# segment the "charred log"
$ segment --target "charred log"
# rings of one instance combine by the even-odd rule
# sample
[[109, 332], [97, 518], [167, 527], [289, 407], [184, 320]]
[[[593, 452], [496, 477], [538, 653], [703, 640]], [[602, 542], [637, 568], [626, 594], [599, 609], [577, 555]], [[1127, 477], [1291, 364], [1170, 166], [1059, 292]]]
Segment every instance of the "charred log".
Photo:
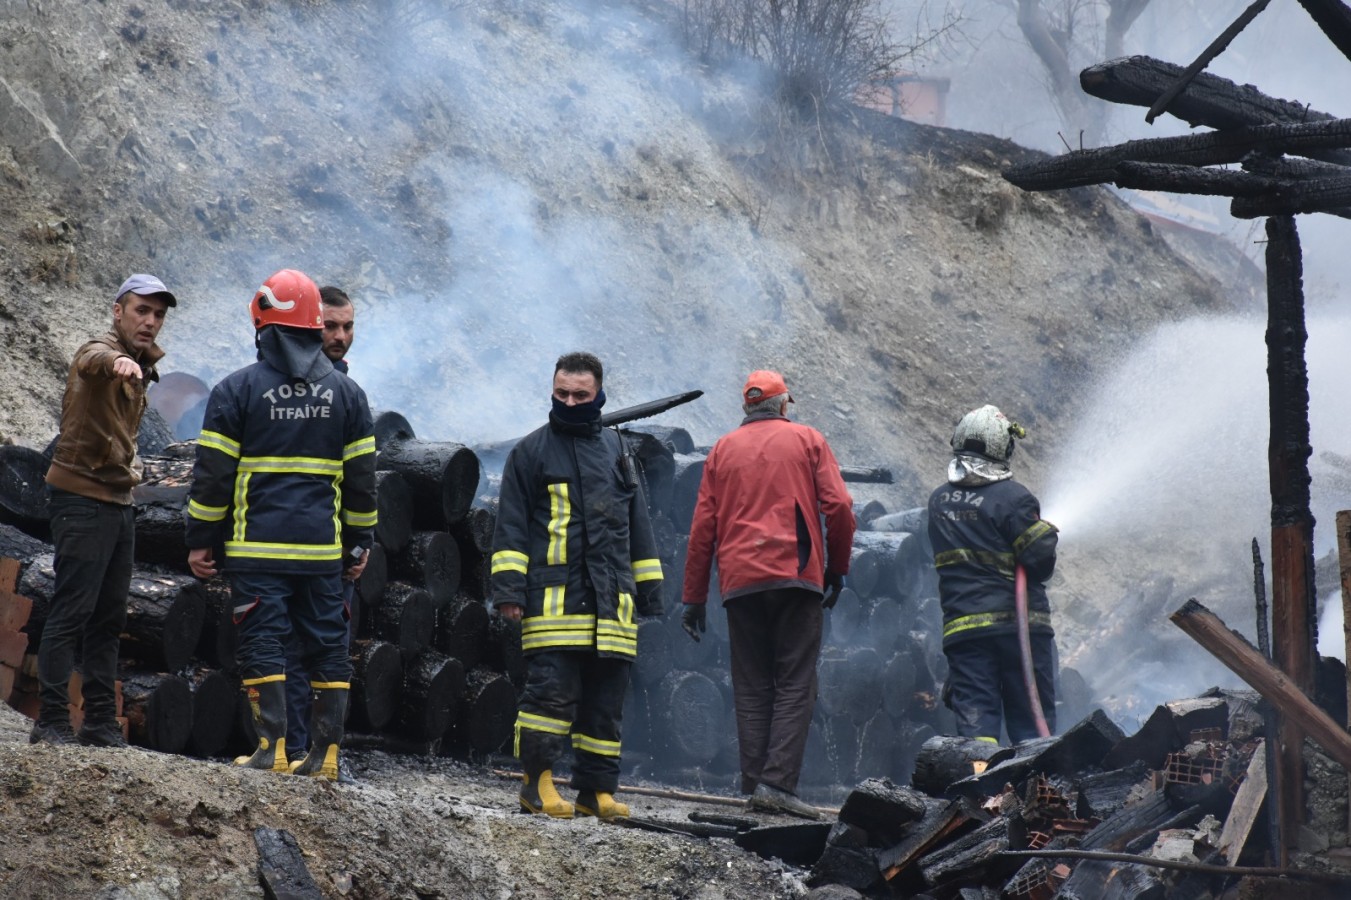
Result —
[[392, 582], [388, 586], [376, 609], [368, 612], [367, 619], [373, 619], [373, 636], [393, 644], [403, 653], [406, 660], [411, 660], [430, 646], [434, 635], [435, 611], [431, 595], [424, 589], [403, 582]]
[[378, 468], [396, 471], [406, 479], [413, 493], [414, 509], [414, 527], [423, 530], [443, 530], [463, 519], [475, 497], [480, 475], [479, 460], [472, 450], [460, 444], [449, 442], [434, 442], [411, 439], [392, 443], [378, 453]]
[[395, 558], [393, 569], [397, 578], [423, 586], [431, 596], [435, 608], [439, 609], [455, 597], [461, 581], [461, 563], [459, 547], [454, 537], [447, 532], [415, 532], [402, 551]]
[[427, 650], [414, 658], [405, 669], [403, 687], [400, 699], [399, 731], [417, 739], [436, 740], [444, 735], [454, 718], [459, 700], [465, 686], [465, 671], [459, 661], [435, 650]]
[[460, 541], [468, 544], [481, 554], [491, 554], [493, 537], [496, 523], [496, 512], [488, 507], [476, 506], [468, 510], [463, 520], [452, 527], [452, 532]]
[[667, 736], [669, 749], [684, 763], [696, 765], [705, 765], [714, 758], [725, 733], [725, 703], [721, 692], [716, 684], [706, 676], [695, 672], [671, 672], [658, 686], [655, 692], [655, 717], [660, 719], [660, 724], [654, 724], [655, 733]]
[[527, 668], [521, 642], [521, 625], [500, 615], [492, 615], [489, 620], [488, 655], [486, 662], [498, 671], [504, 672], [518, 691], [524, 688]]
[[372, 410], [374, 429], [374, 434], [377, 450], [381, 450], [390, 444], [415, 439], [416, 435], [412, 427], [404, 416], [398, 412], [387, 410]]
[[486, 645], [488, 640], [490, 614], [483, 603], [471, 597], [462, 594], [451, 600], [437, 615], [434, 645], [437, 649], [461, 661], [467, 670], [477, 666], [487, 653]]
[[17, 445], [0, 445], [0, 521], [21, 528], [26, 532], [44, 537], [49, 534], [49, 513], [45, 479], [49, 460], [39, 451]]
[[638, 625], [638, 651], [632, 667], [632, 677], [635, 683], [645, 686], [658, 684], [672, 668], [672, 642], [677, 639], [689, 640], [682, 630], [677, 634], [673, 624], [659, 619], [641, 620]]
[[1262, 216], [1275, 216], [1282, 217], [1302, 213], [1327, 212], [1341, 215], [1351, 203], [1351, 178], [1342, 177], [1283, 183], [1261, 194], [1236, 197], [1230, 207], [1231, 214], [1238, 218], [1254, 218]]
[[222, 672], [213, 669], [199, 668], [186, 678], [192, 693], [192, 712], [190, 733], [185, 747], [186, 753], [203, 758], [222, 756], [225, 752], [233, 730], [233, 718], [221, 712], [234, 710], [238, 690], [236, 684]]
[[386, 727], [398, 710], [399, 694], [403, 679], [402, 657], [397, 647], [386, 642], [366, 640], [353, 642], [352, 649], [353, 674], [350, 696], [350, 716], [353, 728], [359, 731], [379, 731]]
[[[368, 615], [384, 594], [388, 583], [388, 558], [384, 547], [377, 543], [368, 550], [365, 560], [365, 565], [361, 577], [356, 580], [356, 590], [363, 600], [361, 615]], [[354, 621], [354, 633], [359, 622]]]
[[181, 753], [192, 734], [193, 720], [193, 694], [188, 682], [183, 678], [173, 675], [146, 673], [127, 673], [122, 676], [121, 683], [124, 716], [128, 719], [130, 740], [135, 744], [166, 753]]
[[497, 751], [511, 740], [516, 716], [516, 691], [507, 676], [483, 667], [471, 670], [466, 677], [456, 722], [452, 730], [453, 743], [473, 753], [485, 754]]
[[396, 555], [403, 550], [412, 535], [413, 530], [414, 504], [413, 493], [407, 480], [398, 472], [387, 470], [376, 473], [377, 521], [375, 529], [375, 540], [391, 554]]
[[933, 796], [943, 796], [953, 783], [982, 771], [989, 760], [1004, 749], [993, 743], [972, 738], [953, 736], [937, 736], [929, 739], [922, 745], [916, 759], [912, 782], [917, 789]]

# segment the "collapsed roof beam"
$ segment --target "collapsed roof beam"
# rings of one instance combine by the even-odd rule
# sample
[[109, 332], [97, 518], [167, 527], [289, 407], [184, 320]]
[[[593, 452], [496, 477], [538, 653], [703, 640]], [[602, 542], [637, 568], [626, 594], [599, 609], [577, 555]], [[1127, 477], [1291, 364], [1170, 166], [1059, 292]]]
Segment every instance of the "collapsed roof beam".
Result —
[[1211, 61], [1226, 49], [1236, 36], [1269, 5], [1270, 0], [1254, 0], [1234, 22], [1212, 42], [1192, 64], [1152, 104], [1145, 117], [1147, 123], [1152, 124], [1159, 114], [1167, 109], [1172, 102], [1187, 89], [1192, 80], [1208, 66]]
[[1351, 59], [1351, 9], [1341, 0], [1298, 0], [1325, 34], [1344, 55]]
[[1227, 131], [1175, 137], [1132, 141], [1108, 147], [1073, 152], [1049, 159], [1013, 166], [1003, 172], [1003, 178], [1026, 191], [1043, 191], [1108, 183], [1115, 180], [1117, 166], [1124, 161], [1173, 163], [1194, 166], [1238, 163], [1251, 152], [1260, 151], [1275, 155], [1286, 153], [1305, 155], [1312, 151], [1351, 148], [1351, 119], [1335, 119], [1327, 121], [1301, 124], [1276, 124], [1238, 128]]

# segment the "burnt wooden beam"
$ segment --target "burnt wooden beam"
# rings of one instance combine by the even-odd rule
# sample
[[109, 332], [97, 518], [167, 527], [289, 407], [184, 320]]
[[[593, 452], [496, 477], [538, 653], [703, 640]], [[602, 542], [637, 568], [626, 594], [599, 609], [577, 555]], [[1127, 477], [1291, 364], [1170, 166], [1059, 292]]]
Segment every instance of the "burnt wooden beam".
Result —
[[1179, 77], [1176, 81], [1165, 90], [1151, 106], [1146, 115], [1147, 123], [1152, 124], [1157, 116], [1168, 108], [1172, 101], [1185, 91], [1196, 76], [1204, 70], [1218, 55], [1224, 51], [1238, 34], [1269, 5], [1270, 0], [1255, 0], [1215, 39]]
[[[1302, 281], [1302, 253], [1297, 229], [1292, 216], [1274, 216], [1265, 223], [1268, 239], [1266, 251], [1268, 303], [1267, 330], [1270, 434], [1268, 452], [1272, 506], [1272, 605], [1273, 662], [1304, 696], [1312, 696], [1315, 685], [1316, 607], [1313, 550], [1314, 518], [1311, 511], [1309, 459], [1311, 455], [1307, 366], [1305, 356], [1307, 338]], [[1303, 731], [1284, 713], [1278, 725], [1276, 778], [1277, 813], [1282, 835], [1280, 858], [1284, 865], [1305, 815]]]
[[1346, 216], [1347, 207], [1351, 205], [1351, 176], [1307, 181], [1292, 181], [1279, 185], [1269, 192], [1252, 196], [1236, 197], [1231, 204], [1230, 212], [1234, 217], [1249, 219], [1264, 216], [1290, 216], [1302, 213], [1326, 212]]
[[323, 900], [324, 894], [315, 882], [304, 861], [303, 854], [293, 834], [287, 830], [261, 827], [254, 830], [254, 841], [259, 855], [258, 872], [264, 895], [269, 900]]
[[1351, 884], [1351, 876], [1338, 873], [1279, 867], [1233, 867], [1140, 855], [1077, 849], [1046, 849], [1034, 850], [1008, 851], [1001, 853], [1001, 857], [1015, 859], [1058, 858], [1080, 860], [1111, 861], [1171, 870], [1227, 876], [1278, 877], [1342, 886]]
[[1254, 151], [1303, 154], [1314, 150], [1339, 149], [1351, 146], [1351, 119], [1335, 119], [1326, 121], [1298, 124], [1279, 123], [1175, 137], [1137, 140], [1107, 147], [1078, 151], [1045, 160], [1014, 166], [1004, 171], [1003, 178], [1028, 191], [1043, 191], [1107, 183], [1115, 178], [1117, 167], [1124, 161], [1159, 162], [1199, 166], [1237, 163]]
[[1219, 850], [1229, 866], [1237, 865], [1250, 834], [1256, 822], [1268, 793], [1268, 784], [1265, 752], [1261, 748], [1252, 756], [1243, 781], [1237, 791], [1230, 811], [1225, 820], [1219, 841]]
[[1278, 191], [1293, 185], [1281, 179], [1236, 170], [1203, 168], [1191, 166], [1149, 162], [1126, 161], [1118, 165], [1113, 183], [1123, 188], [1216, 196], [1245, 197], [1258, 197]]
[[1351, 9], [1341, 0], [1298, 0], [1319, 27], [1338, 49], [1351, 60]]
[[1334, 720], [1313, 703], [1300, 689], [1291, 677], [1271, 664], [1239, 633], [1229, 629], [1221, 619], [1194, 599], [1188, 601], [1170, 617], [1173, 622], [1264, 697], [1284, 716], [1292, 720], [1342, 766], [1351, 769], [1351, 736]]
[[[1203, 71], [1194, 78], [1186, 91], [1170, 104], [1168, 112], [1192, 126], [1219, 130], [1285, 122], [1293, 123], [1330, 120], [1336, 117], [1328, 113], [1313, 110], [1303, 103], [1270, 97], [1250, 85], [1238, 85], [1227, 79]], [[1081, 86], [1086, 93], [1110, 102], [1149, 107], [1164, 90], [1183, 75], [1183, 69], [1175, 64], [1145, 56], [1134, 56], [1104, 62], [1084, 69], [1080, 76]]]

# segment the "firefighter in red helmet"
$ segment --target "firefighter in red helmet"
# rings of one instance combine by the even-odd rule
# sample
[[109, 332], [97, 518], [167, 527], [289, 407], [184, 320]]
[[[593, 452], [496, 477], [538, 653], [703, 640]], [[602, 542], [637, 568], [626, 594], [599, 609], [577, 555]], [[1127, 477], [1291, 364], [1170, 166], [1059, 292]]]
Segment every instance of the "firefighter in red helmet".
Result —
[[[283, 269], [267, 279], [254, 295], [250, 309], [259, 361], [227, 376], [211, 392], [199, 441], [188, 508], [186, 532], [190, 568], [200, 578], [217, 572], [218, 548], [223, 548], [223, 569], [230, 581], [239, 640], [238, 659], [258, 736], [257, 750], [235, 762], [244, 767], [338, 779], [338, 758], [351, 676], [342, 577], [355, 577], [372, 542], [376, 520], [374, 424], [364, 392], [323, 354], [321, 298], [313, 281], [297, 270]], [[307, 757], [288, 766], [286, 751], [285, 641], [293, 628], [300, 637], [315, 699], [310, 722], [311, 746]]]

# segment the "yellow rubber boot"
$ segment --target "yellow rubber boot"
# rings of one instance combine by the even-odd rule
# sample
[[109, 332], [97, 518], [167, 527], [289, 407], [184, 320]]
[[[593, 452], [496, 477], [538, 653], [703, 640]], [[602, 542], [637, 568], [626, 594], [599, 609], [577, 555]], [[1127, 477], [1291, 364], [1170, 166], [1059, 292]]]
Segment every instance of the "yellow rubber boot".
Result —
[[253, 722], [258, 739], [258, 746], [252, 755], [237, 757], [234, 762], [235, 766], [285, 773], [289, 771], [285, 748], [286, 716], [285, 674], [243, 679], [243, 686], [251, 711]]
[[587, 791], [583, 791], [578, 794], [575, 805], [576, 812], [580, 815], [596, 817], [605, 820], [629, 817], [629, 808], [626, 804], [615, 801], [612, 793]]
[[338, 762], [340, 745], [344, 732], [344, 723], [350, 686], [349, 682], [311, 682], [315, 695], [311, 716], [310, 733], [310, 749], [305, 758], [290, 764], [290, 771], [297, 775], [322, 778], [336, 782], [339, 778]]
[[574, 818], [574, 807], [559, 795], [553, 783], [551, 770], [546, 769], [533, 776], [527, 771], [519, 799], [522, 810], [534, 814], [544, 814], [554, 818], [569, 819]]

